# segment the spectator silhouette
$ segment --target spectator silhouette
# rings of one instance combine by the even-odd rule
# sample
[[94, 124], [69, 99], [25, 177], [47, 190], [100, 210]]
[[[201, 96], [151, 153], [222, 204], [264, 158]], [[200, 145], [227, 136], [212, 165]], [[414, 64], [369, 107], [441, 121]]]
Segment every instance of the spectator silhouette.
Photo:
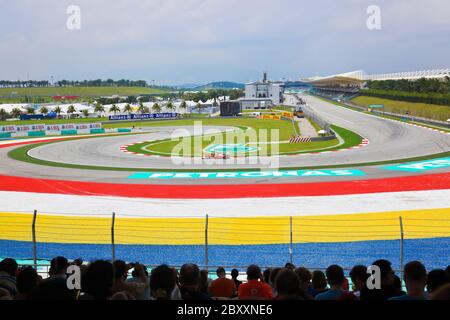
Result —
[[343, 285], [345, 281], [345, 277], [343, 269], [337, 265], [332, 265], [327, 268], [326, 273], [327, 281], [330, 287], [330, 290], [316, 295], [315, 300], [338, 300], [345, 291], [343, 288]]
[[295, 272], [299, 279], [300, 283], [300, 294], [302, 294], [306, 299], [311, 300], [314, 298], [314, 294], [315, 292], [312, 287], [311, 280], [312, 280], [312, 276], [311, 272], [307, 269], [303, 267], [295, 268]]
[[29, 293], [38, 285], [40, 281], [40, 277], [36, 271], [33, 267], [29, 266], [20, 270], [17, 276], [17, 285], [18, 293], [14, 300], [26, 300]]
[[12, 298], [17, 294], [16, 273], [18, 268], [18, 264], [15, 260], [10, 258], [6, 258], [0, 262], [0, 288], [6, 290]]
[[437, 269], [433, 270], [428, 273], [427, 286], [427, 290], [431, 297], [432, 297], [435, 292], [441, 287], [450, 282], [450, 279], [449, 279], [445, 270], [440, 269]]
[[144, 295], [147, 288], [148, 288], [149, 284], [148, 278], [146, 274], [142, 265], [138, 264], [134, 265], [134, 270], [136, 271], [137, 277], [140, 280], [131, 283], [126, 281], [128, 277], [128, 271], [132, 268], [123, 261], [121, 260], [117, 260], [113, 262], [114, 278], [112, 289], [113, 294], [120, 292], [125, 291], [132, 295], [136, 299]]
[[57, 256], [59, 257], [56, 257], [51, 260], [49, 272], [50, 278], [61, 278], [66, 279], [67, 277], [67, 269], [69, 265], [67, 258], [61, 256]]
[[296, 273], [290, 269], [285, 268], [280, 270], [276, 277], [275, 282], [275, 286], [277, 294], [276, 300], [304, 300], [300, 293], [300, 289], [301, 283]]
[[180, 283], [180, 287], [179, 287], [182, 299], [185, 300], [211, 300], [211, 298], [200, 290], [201, 280], [201, 276], [199, 268], [196, 264], [184, 264], [180, 270], [180, 275], [179, 279]]
[[327, 283], [325, 274], [321, 271], [317, 270], [312, 273], [312, 287], [314, 291], [313, 297], [314, 295], [314, 297], [321, 293], [323, 293], [329, 290], [327, 287]]
[[65, 301], [76, 300], [76, 292], [69, 290], [65, 279], [61, 277], [54, 277], [54, 278], [40, 282], [35, 288], [33, 288], [27, 296], [27, 300], [42, 301]]
[[424, 300], [428, 299], [428, 297], [424, 290], [427, 282], [427, 274], [425, 266], [421, 263], [417, 261], [413, 261], [406, 264], [404, 268], [404, 277], [405, 283], [407, 290], [407, 294], [405, 295], [390, 298], [389, 300], [401, 301], [402, 300]]
[[231, 270], [231, 274], [232, 280], [233, 280], [235, 284], [236, 290], [238, 290], [240, 285], [242, 284], [242, 281], [238, 280], [239, 275], [239, 271], [237, 269], [233, 269]]
[[228, 298], [230, 299], [234, 297], [236, 293], [236, 287], [234, 281], [226, 277], [226, 273], [224, 267], [219, 267], [216, 271], [218, 278], [212, 282], [210, 287], [209, 292], [212, 297], [223, 298]]
[[353, 288], [352, 287], [353, 293], [354, 295], [359, 298], [360, 297], [360, 293], [363, 288], [366, 287], [367, 280], [369, 276], [367, 272], [367, 267], [363, 265], [357, 265], [352, 268], [352, 269], [349, 274], [352, 282]]
[[166, 265], [161, 265], [152, 270], [150, 278], [150, 286], [152, 298], [150, 299], [157, 300], [171, 300], [171, 295], [176, 285], [176, 274], [173, 269], [172, 269]]
[[367, 286], [362, 289], [360, 295], [361, 300], [365, 300], [369, 301], [374, 300], [386, 300], [392, 297], [400, 295], [394, 285], [395, 278], [395, 274], [392, 268], [391, 263], [387, 260], [381, 259], [376, 261], [371, 264], [380, 268], [380, 278], [381, 289], [369, 289]]
[[240, 300], [268, 300], [272, 299], [272, 288], [265, 282], [261, 281], [262, 277], [261, 270], [257, 265], [250, 265], [247, 269], [247, 276], [248, 282], [241, 284], [239, 288], [238, 295]]
[[111, 263], [107, 261], [102, 260], [98, 260], [88, 265], [82, 277], [82, 286], [83, 294], [82, 299], [107, 300], [112, 296], [112, 288], [114, 275], [113, 271], [113, 267]]

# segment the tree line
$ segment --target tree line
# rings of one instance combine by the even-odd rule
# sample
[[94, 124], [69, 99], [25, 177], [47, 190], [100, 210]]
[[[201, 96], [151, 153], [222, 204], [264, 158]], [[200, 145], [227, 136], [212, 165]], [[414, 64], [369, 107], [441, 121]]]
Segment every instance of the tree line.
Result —
[[424, 103], [442, 105], [450, 105], [450, 77], [446, 77], [444, 80], [434, 79], [427, 79], [423, 78], [415, 81], [405, 80], [394, 80], [372, 81], [367, 82], [367, 89], [360, 90], [362, 95], [388, 99], [420, 103]]
[[[148, 87], [147, 82], [143, 80], [128, 80], [124, 79], [118, 80], [109, 79], [105, 80], [99, 79], [94, 80], [84, 80], [80, 81], [62, 80], [56, 81], [53, 86], [60, 87], [69, 87], [73, 86], [86, 87], [110, 87], [114, 86], [121, 87]], [[46, 80], [29, 80], [23, 81], [19, 80], [15, 81], [5, 80], [0, 80], [0, 88], [30, 88], [34, 87], [39, 88], [48, 87], [52, 86], [50, 82]]]
[[423, 78], [414, 81], [402, 79], [403, 80], [394, 80], [372, 81], [367, 81], [367, 88], [375, 90], [389, 90], [410, 92], [427, 93], [450, 93], [450, 77], [447, 77], [442, 80], [436, 79], [429, 79]]

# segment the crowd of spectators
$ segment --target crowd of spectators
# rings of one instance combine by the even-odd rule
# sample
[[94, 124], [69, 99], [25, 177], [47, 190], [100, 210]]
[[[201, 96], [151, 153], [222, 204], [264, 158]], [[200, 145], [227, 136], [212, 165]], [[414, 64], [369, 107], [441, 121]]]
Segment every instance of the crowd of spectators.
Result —
[[[185, 264], [178, 270], [165, 265], [161, 265], [151, 270], [150, 274], [144, 265], [137, 263], [130, 264], [118, 259], [113, 262], [100, 260], [85, 264], [80, 258], [70, 262], [64, 257], [57, 257], [51, 260], [48, 276], [44, 280], [33, 266], [20, 267], [14, 259], [7, 258], [0, 262], [0, 300], [215, 300], [360, 300], [364, 301], [379, 300], [450, 300], [450, 266], [445, 269], [436, 269], [428, 272], [422, 262], [414, 261], [405, 264], [403, 272], [405, 292], [399, 277], [393, 271], [390, 261], [378, 260], [372, 264], [380, 270], [379, 289], [369, 285], [370, 275], [366, 266], [362, 265], [354, 266], [346, 277], [343, 268], [338, 265], [330, 265], [325, 272], [319, 270], [311, 271], [303, 267], [296, 267], [288, 262], [283, 268], [273, 268], [262, 271], [258, 265], [250, 265], [246, 271], [246, 281], [239, 280], [241, 274], [234, 268], [228, 277], [225, 269], [221, 267], [217, 268], [215, 280], [210, 278], [208, 271], [202, 270], [195, 264]], [[68, 285], [68, 269], [70, 265], [78, 266], [80, 272], [81, 288], [71, 289]]]

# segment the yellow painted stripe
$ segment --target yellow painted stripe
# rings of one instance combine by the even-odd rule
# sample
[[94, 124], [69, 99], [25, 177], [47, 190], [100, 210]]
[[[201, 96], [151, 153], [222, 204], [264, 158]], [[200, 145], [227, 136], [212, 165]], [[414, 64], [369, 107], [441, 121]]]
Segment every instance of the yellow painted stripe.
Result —
[[[450, 208], [442, 209], [337, 215], [293, 217], [293, 243], [316, 242], [339, 242], [400, 239], [399, 216], [403, 218], [405, 239], [450, 237]], [[124, 218], [116, 217], [115, 239], [117, 244], [192, 245], [204, 244], [205, 218]], [[210, 244], [232, 245], [253, 244], [273, 244], [290, 243], [290, 217], [281, 217], [212, 218], [209, 219], [208, 235]], [[111, 219], [105, 218], [83, 216], [39, 215], [37, 220], [36, 233], [38, 242], [57, 243], [108, 244], [111, 240]], [[8, 213], [0, 213], [0, 240], [31, 241], [31, 214]]]

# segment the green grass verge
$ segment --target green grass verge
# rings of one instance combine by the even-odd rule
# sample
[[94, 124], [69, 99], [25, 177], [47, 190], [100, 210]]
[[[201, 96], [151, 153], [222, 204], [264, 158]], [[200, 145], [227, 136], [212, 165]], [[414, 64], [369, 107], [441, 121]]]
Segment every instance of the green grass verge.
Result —
[[350, 100], [355, 104], [367, 107], [372, 104], [382, 104], [386, 107], [383, 109], [387, 112], [397, 113], [400, 114], [405, 114], [407, 110], [411, 115], [436, 120], [445, 121], [450, 118], [450, 106], [408, 102], [367, 96], [362, 95]]
[[[293, 131], [291, 121], [268, 120], [254, 119], [216, 119], [211, 122], [203, 122], [203, 126], [209, 124], [234, 126], [238, 123], [252, 129], [256, 130], [256, 136], [251, 137], [247, 128], [238, 132], [214, 134], [208, 136], [192, 137], [174, 140], [168, 139], [137, 144], [129, 147], [128, 151], [144, 154], [149, 154], [167, 156], [172, 155], [177, 146], [184, 143], [184, 149], [175, 152], [175, 156], [194, 157], [201, 157], [203, 154], [203, 149], [212, 144], [234, 144], [238, 143], [247, 144], [251, 146], [258, 146], [261, 150], [251, 153], [238, 153], [237, 156], [256, 155], [274, 155], [297, 154], [311, 152], [317, 152], [329, 149], [338, 149], [357, 145], [361, 143], [362, 137], [352, 132], [342, 128], [336, 127], [336, 131], [345, 141], [344, 145], [339, 145], [339, 139], [294, 144], [286, 142], [291, 138]], [[270, 132], [271, 128], [278, 130], [279, 138], [275, 137], [272, 139]], [[278, 150], [271, 144], [263, 143], [273, 141], [287, 141], [283, 143], [276, 144]], [[259, 129], [267, 129], [267, 136], [260, 134]]]
[[322, 97], [316, 96], [315, 97], [319, 99], [337, 106], [346, 108], [355, 111], [368, 114], [382, 118], [390, 119], [393, 120], [398, 121], [402, 121], [406, 123], [411, 123], [416, 124], [421, 126], [439, 130], [447, 132], [450, 132], [450, 129], [438, 126], [435, 126], [419, 122], [405, 120], [401, 120], [400, 118], [383, 114], [377, 113], [373, 113], [366, 111], [347, 105], [331, 100]]

